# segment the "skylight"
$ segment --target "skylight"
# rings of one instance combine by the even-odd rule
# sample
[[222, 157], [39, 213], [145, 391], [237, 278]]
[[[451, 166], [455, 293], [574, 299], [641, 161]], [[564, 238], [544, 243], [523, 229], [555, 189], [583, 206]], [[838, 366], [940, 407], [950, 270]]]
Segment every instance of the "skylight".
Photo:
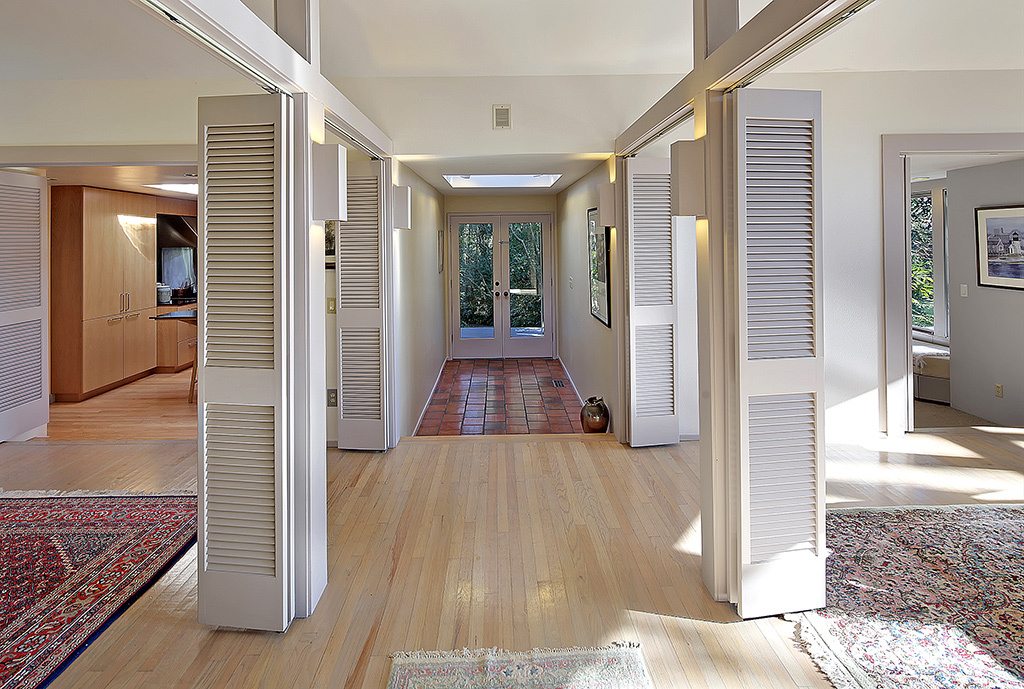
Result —
[[185, 193], [194, 195], [198, 195], [198, 184], [153, 184], [149, 185], [142, 185], [146, 187], [158, 189], [165, 191], [180, 193]]
[[472, 175], [443, 175], [452, 188], [549, 188], [554, 185], [561, 176], [560, 174], [476, 174]]

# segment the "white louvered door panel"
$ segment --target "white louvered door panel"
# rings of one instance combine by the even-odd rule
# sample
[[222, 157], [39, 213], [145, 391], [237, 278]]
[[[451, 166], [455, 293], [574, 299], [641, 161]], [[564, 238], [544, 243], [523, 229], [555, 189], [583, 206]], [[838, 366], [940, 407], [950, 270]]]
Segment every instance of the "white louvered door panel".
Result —
[[200, 362], [199, 379], [200, 436], [199, 619], [209, 625], [284, 631], [293, 617], [289, 544], [290, 525], [288, 439], [289, 400], [285, 394], [286, 346], [285, 271], [289, 224], [287, 155], [292, 140], [290, 106], [286, 96], [269, 95], [199, 98], [201, 269], [199, 302]]
[[628, 198], [627, 203], [627, 243], [626, 262], [628, 277], [629, 369], [630, 393], [628, 438], [631, 446], [646, 446], [679, 442], [678, 378], [677, 363], [678, 313], [676, 288], [675, 241], [671, 216], [670, 159], [627, 159]]
[[384, 275], [385, 237], [382, 219], [383, 194], [381, 165], [378, 160], [348, 165], [348, 220], [337, 223], [336, 245], [338, 290], [337, 317], [339, 332], [339, 415], [338, 446], [345, 449], [387, 450], [385, 395], [385, 342]]
[[46, 179], [38, 176], [0, 171], [0, 294], [4, 295], [0, 303], [0, 442], [21, 436], [47, 424], [49, 404], [48, 308], [47, 211]]
[[741, 616], [748, 618], [823, 607], [825, 587], [823, 444], [822, 414], [823, 376], [820, 323], [820, 211], [818, 200], [820, 140], [820, 93], [743, 89], [735, 93], [737, 185], [736, 189], [739, 362], [739, 414], [740, 455], [734, 485], [739, 486], [735, 601]]

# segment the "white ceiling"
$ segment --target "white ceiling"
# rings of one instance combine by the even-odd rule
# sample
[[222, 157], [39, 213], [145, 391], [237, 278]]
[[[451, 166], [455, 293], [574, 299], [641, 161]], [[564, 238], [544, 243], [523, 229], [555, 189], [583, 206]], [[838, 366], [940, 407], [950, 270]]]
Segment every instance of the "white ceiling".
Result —
[[158, 166], [134, 165], [130, 166], [72, 166], [47, 168], [47, 176], [53, 186], [81, 185], [128, 191], [143, 191], [148, 194], [178, 198], [195, 199], [195, 195], [145, 188], [144, 185], [161, 184], [196, 184], [197, 165], [170, 165]]
[[0, 25], [0, 80], [101, 79], [227, 79], [238, 76], [234, 70], [182, 36], [170, 26], [127, 0], [4, 0]]
[[692, 68], [692, 0], [646, 0], [630, 2], [615, 0], [518, 0], [509, 3], [490, 0], [394, 0], [383, 2], [346, 0], [321, 3], [321, 38], [322, 72], [329, 78], [362, 77], [413, 77], [659, 74], [684, 74]]
[[[396, 142], [396, 153], [411, 157], [408, 165], [448, 194], [438, 175], [477, 172], [562, 172], [566, 185], [611, 151], [616, 136], [691, 68], [692, 58], [692, 0], [558, 0], [525, 0], [501, 4], [484, 0], [322, 1], [322, 71]], [[0, 80], [232, 79], [237, 73], [128, 0], [6, 0], [0, 25]], [[1020, 0], [878, 0], [851, 20], [779, 67], [779, 71], [998, 69], [1024, 69], [1024, 2]], [[497, 133], [489, 127], [490, 104], [512, 103], [514, 131]], [[272, 21], [273, 0], [244, 0], [265, 20]], [[751, 18], [768, 0], [740, 0], [741, 20]]]
[[777, 72], [870, 71], [918, 71], [1024, 69], [1024, 0], [876, 0], [871, 5], [777, 68]]
[[609, 153], [600, 154], [556, 154], [454, 157], [424, 156], [398, 156], [399, 161], [407, 165], [426, 181], [446, 195], [493, 195], [497, 191], [493, 189], [453, 189], [442, 176], [448, 174], [488, 174], [521, 173], [526, 170], [534, 174], [558, 173], [563, 176], [549, 189], [528, 188], [524, 189], [501, 190], [502, 194], [517, 195], [521, 194], [530, 195], [556, 194], [565, 189], [609, 157]]

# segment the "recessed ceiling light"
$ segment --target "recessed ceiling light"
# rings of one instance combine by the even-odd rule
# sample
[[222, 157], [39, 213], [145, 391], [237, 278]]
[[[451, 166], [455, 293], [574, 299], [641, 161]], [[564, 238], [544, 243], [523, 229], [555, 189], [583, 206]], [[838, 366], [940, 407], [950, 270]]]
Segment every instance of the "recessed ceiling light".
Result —
[[185, 193], [194, 195], [198, 195], [198, 184], [153, 184], [149, 185], [142, 185], [146, 187], [158, 189], [165, 191], [180, 193]]
[[443, 175], [452, 188], [549, 188], [554, 185], [562, 174], [477, 174], [475, 175]]

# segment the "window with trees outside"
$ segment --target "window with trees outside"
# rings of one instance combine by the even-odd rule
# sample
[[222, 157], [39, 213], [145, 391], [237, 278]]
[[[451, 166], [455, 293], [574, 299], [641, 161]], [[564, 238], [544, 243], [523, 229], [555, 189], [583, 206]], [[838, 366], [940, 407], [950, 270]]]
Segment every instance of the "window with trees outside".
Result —
[[[947, 259], [946, 255], [945, 208], [945, 188], [937, 191], [912, 195], [910, 207], [911, 279], [911, 306], [912, 326], [916, 332], [929, 334], [940, 340], [948, 339], [948, 294], [946, 280]], [[941, 204], [942, 208], [936, 208], [936, 202]]]

